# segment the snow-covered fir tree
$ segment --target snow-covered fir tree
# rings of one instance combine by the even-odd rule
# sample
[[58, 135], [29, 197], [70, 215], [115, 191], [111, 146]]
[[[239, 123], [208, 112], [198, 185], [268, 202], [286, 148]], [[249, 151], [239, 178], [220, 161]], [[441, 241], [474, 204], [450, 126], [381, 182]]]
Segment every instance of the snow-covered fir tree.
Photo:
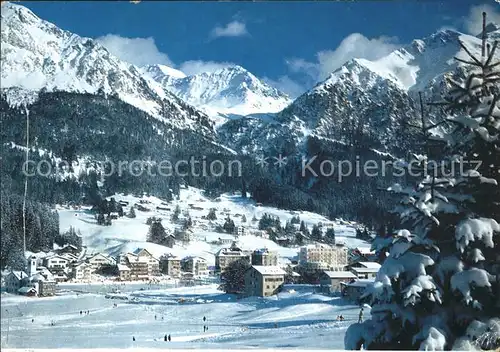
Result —
[[[500, 171], [500, 67], [496, 54], [497, 43], [488, 46], [483, 38], [483, 55], [475, 55], [462, 43], [463, 50], [470, 56], [467, 60], [456, 59], [462, 63], [449, 83], [451, 87], [442, 105], [447, 117], [439, 123], [423, 116], [421, 130], [427, 142], [424, 155], [414, 155], [413, 162], [407, 164], [409, 171], [427, 171], [414, 188], [395, 185], [389, 190], [402, 196], [402, 200], [396, 211], [400, 217], [400, 229], [393, 235], [378, 238], [373, 244], [373, 249], [388, 254], [374, 282], [363, 295], [371, 301], [371, 320], [349, 326], [345, 338], [345, 349], [440, 350], [470, 350], [495, 349], [500, 347], [500, 195], [499, 191]], [[482, 161], [480, 166], [471, 161]]]

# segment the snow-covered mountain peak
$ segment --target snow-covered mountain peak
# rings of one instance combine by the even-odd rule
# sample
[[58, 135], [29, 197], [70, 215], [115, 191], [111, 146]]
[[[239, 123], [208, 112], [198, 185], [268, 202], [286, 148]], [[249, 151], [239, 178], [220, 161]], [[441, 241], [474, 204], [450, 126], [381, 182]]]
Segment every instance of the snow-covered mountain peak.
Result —
[[[323, 82], [313, 89], [312, 93], [321, 92], [325, 85], [344, 84], [346, 80], [354, 84], [364, 86], [368, 89], [382, 80], [390, 81], [401, 89], [407, 91], [415, 91], [424, 89], [431, 80], [445, 72], [452, 71], [457, 64], [453, 57], [463, 55], [459, 40], [465, 43], [470, 50], [476, 53], [480, 50], [481, 41], [476, 37], [468, 35], [449, 29], [444, 29], [422, 39], [416, 39], [410, 44], [394, 51], [378, 60], [352, 59], [334, 72]], [[491, 24], [490, 29], [490, 37], [494, 38], [497, 32], [496, 25]]]
[[156, 82], [143, 76], [135, 66], [122, 61], [108, 52], [108, 50], [93, 39], [85, 38], [59, 28], [53, 24], [37, 17], [33, 12], [21, 5], [6, 3], [1, 7], [1, 60], [2, 64], [1, 79], [2, 88], [12, 88], [32, 90], [61, 91], [96, 94], [101, 93], [113, 95], [163, 121], [181, 128], [194, 127], [200, 119], [207, 118], [202, 113], [192, 108], [164, 89]]
[[159, 64], [154, 64], [156, 65], [149, 65], [142, 68], [140, 69], [143, 71], [148, 73], [152, 75], [156, 75], [161, 76], [159, 75], [167, 76], [178, 79], [187, 77], [187, 75], [181, 71], [168, 66]]
[[286, 107], [292, 101], [288, 96], [258, 79], [257, 77], [239, 65], [225, 67], [209, 72], [204, 72], [184, 77], [169, 75], [167, 71], [162, 74], [155, 74], [152, 69], [145, 69], [144, 72], [165, 88], [187, 102], [201, 109], [213, 117], [219, 117], [223, 115], [234, 115], [245, 116], [253, 114], [276, 113]]

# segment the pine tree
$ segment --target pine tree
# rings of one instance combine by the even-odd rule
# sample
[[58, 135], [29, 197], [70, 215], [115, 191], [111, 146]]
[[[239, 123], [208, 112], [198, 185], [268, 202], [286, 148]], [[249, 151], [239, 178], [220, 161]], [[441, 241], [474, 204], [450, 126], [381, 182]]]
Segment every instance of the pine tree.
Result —
[[[450, 350], [496, 349], [500, 347], [500, 267], [498, 259], [500, 244], [500, 226], [497, 221], [500, 212], [499, 177], [493, 170], [499, 170], [500, 130], [500, 78], [499, 63], [492, 61], [498, 44], [487, 47], [483, 38], [483, 57], [475, 57], [462, 42], [461, 47], [469, 56], [469, 60], [456, 59], [469, 66], [459, 68], [454, 79], [449, 82], [452, 87], [441, 105], [448, 117], [437, 123], [422, 114], [421, 131], [426, 140], [425, 155], [414, 155], [413, 169], [428, 170], [414, 188], [397, 185], [390, 188], [392, 192], [403, 195], [401, 203], [395, 210], [400, 215], [401, 227], [393, 236], [377, 239], [373, 247], [377, 250], [389, 251], [389, 256], [382, 265], [375, 283], [365, 294], [372, 302], [371, 319], [359, 324], [352, 324], [345, 334], [345, 349], [391, 349]], [[466, 162], [476, 159], [484, 162], [477, 170], [462, 161], [460, 171], [452, 169], [461, 156]], [[439, 134], [434, 132], [442, 125]]]
[[335, 231], [333, 227], [329, 227], [331, 228], [328, 228], [325, 234], [325, 237], [328, 243], [333, 244], [335, 244]]
[[191, 215], [187, 215], [186, 219], [184, 220], [183, 229], [186, 230], [192, 227], [192, 220], [190, 216]]
[[130, 218], [136, 218], [135, 210], [133, 206], [131, 207], [130, 208], [129, 212], [127, 216]]
[[308, 236], [309, 234], [309, 232], [303, 220], [302, 222], [301, 220], [300, 227], [299, 231], [303, 233], [304, 235]]
[[304, 243], [304, 236], [301, 232], [295, 234], [295, 244], [299, 246], [302, 246]]
[[147, 237], [147, 241], [150, 242], [157, 244], [161, 244], [162, 245], [167, 237], [167, 234], [161, 222], [161, 219], [156, 219], [151, 223]]
[[208, 216], [207, 214], [207, 219], [212, 221], [217, 219], [216, 213], [216, 209], [215, 208], [211, 208], [209, 211]]
[[179, 206], [180, 205], [176, 205], [176, 206], [173, 213], [172, 214], [171, 219], [174, 223], [175, 222], [179, 220], [179, 216], [181, 212], [181, 210]]
[[223, 226], [224, 231], [228, 233], [234, 233], [235, 229], [235, 224], [233, 220], [228, 216], [225, 221], [225, 222]]
[[323, 239], [323, 235], [318, 225], [316, 224], [314, 224], [311, 233], [311, 239], [315, 241], [322, 241]]
[[245, 215], [242, 215], [241, 220], [242, 223], [246, 223], [247, 221], [247, 219]]
[[219, 289], [227, 293], [234, 293], [236, 294], [244, 292], [245, 278], [244, 276], [246, 271], [250, 268], [250, 264], [247, 260], [243, 259], [239, 259], [230, 263], [224, 270], [221, 275], [221, 279], [222, 283]]

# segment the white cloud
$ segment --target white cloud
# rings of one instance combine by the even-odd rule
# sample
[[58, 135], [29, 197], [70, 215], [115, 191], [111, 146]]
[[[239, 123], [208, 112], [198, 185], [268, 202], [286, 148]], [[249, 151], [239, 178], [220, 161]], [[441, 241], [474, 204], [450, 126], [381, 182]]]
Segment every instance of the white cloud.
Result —
[[97, 38], [96, 40], [107, 49], [110, 53], [124, 61], [138, 66], [142, 66], [150, 64], [162, 64], [170, 66], [174, 66], [172, 62], [169, 58], [167, 54], [160, 52], [153, 38], [127, 38], [112, 34], [110, 34]]
[[192, 60], [182, 63], [178, 68], [187, 75], [193, 75], [204, 72], [210, 73], [220, 69], [236, 65], [234, 63], [226, 62], [205, 61], [199, 60]]
[[498, 5], [494, 6], [487, 4], [482, 5], [472, 6], [470, 9], [469, 14], [464, 20], [464, 25], [465, 29], [469, 34], [476, 35], [480, 34], [482, 31], [482, 13], [485, 12], [487, 13], [487, 23], [493, 22], [500, 25], [500, 13]]
[[342, 66], [346, 62], [354, 58], [361, 58], [369, 60], [376, 60], [388, 54], [399, 47], [397, 43], [397, 39], [392, 37], [382, 37], [370, 39], [358, 33], [354, 33], [346, 36], [335, 50], [325, 50], [317, 53], [317, 62], [310, 62], [300, 59], [287, 60], [288, 68], [293, 72], [302, 72], [308, 75], [316, 81], [323, 80], [331, 73]]
[[236, 65], [229, 62], [222, 62], [195, 60], [187, 61], [179, 65], [175, 65], [169, 58], [167, 54], [160, 52], [153, 38], [128, 38], [109, 34], [95, 39], [112, 54], [122, 60], [138, 66], [142, 66], [150, 64], [161, 64], [176, 68], [188, 75], [192, 75], [204, 72], [212, 72], [219, 69]]
[[301, 84], [286, 75], [284, 75], [275, 80], [265, 77], [262, 80], [271, 86], [286, 94], [293, 99], [297, 97], [306, 91], [306, 88]]
[[246, 24], [237, 20], [235, 20], [222, 27], [217, 25], [211, 32], [211, 38], [226, 37], [236, 37], [243, 36], [249, 34], [246, 28]]

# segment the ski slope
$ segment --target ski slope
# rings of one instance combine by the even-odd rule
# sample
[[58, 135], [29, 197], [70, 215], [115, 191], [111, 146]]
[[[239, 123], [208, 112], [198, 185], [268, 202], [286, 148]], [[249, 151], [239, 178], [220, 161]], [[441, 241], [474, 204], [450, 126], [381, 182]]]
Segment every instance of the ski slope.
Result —
[[[370, 245], [364, 241], [355, 238], [355, 230], [354, 225], [348, 225], [330, 221], [326, 218], [318, 214], [307, 212], [296, 212], [270, 207], [258, 205], [252, 200], [243, 198], [239, 195], [222, 194], [218, 199], [212, 200], [205, 197], [200, 189], [190, 187], [181, 191], [179, 199], [168, 203], [156, 197], [146, 197], [138, 198], [131, 195], [114, 195], [115, 200], [129, 202], [129, 206], [123, 207], [126, 215], [129, 211], [130, 207], [141, 200], [148, 203], [140, 204], [150, 211], [141, 211], [136, 209], [136, 218], [123, 217], [113, 221], [112, 226], [105, 226], [97, 225], [95, 218], [89, 209], [74, 210], [62, 206], [58, 207], [60, 222], [60, 231], [66, 231], [71, 226], [80, 231], [83, 237], [83, 243], [87, 248], [87, 254], [103, 252], [114, 256], [141, 248], [145, 248], [155, 256], [159, 257], [164, 254], [169, 253], [180, 257], [191, 256], [199, 256], [207, 260], [209, 266], [215, 264], [215, 253], [221, 248], [229, 245], [214, 244], [219, 238], [235, 240], [241, 249], [250, 250], [266, 247], [277, 252], [283, 258], [291, 259], [297, 256], [298, 248], [288, 248], [282, 247], [267, 239], [250, 234], [236, 238], [230, 234], [222, 234], [214, 231], [217, 224], [222, 225], [228, 215], [232, 218], [236, 226], [243, 225], [247, 231], [258, 231], [258, 222], [252, 222], [253, 217], [260, 218], [266, 213], [279, 217], [283, 225], [294, 216], [298, 215], [310, 229], [316, 223], [331, 224], [335, 227], [337, 241], [346, 243], [348, 247], [369, 247]], [[163, 226], [172, 233], [175, 229], [180, 227], [187, 211], [193, 220], [192, 237], [190, 243], [184, 245], [179, 242], [172, 248], [146, 242], [149, 227], [146, 223], [147, 218], [153, 216], [161, 218]], [[211, 208], [216, 208], [217, 220], [211, 221], [201, 218], [207, 215]], [[171, 216], [177, 205], [182, 210], [177, 223], [171, 222]], [[242, 215], [246, 216], [246, 222], [242, 222]], [[157, 206], [170, 210], [158, 210]]]
[[[59, 288], [63, 290], [58, 296], [45, 298], [31, 298], [6, 294], [2, 295], [1, 335], [2, 347], [19, 348], [186, 348], [194, 349], [207, 348], [274, 348], [343, 349], [343, 336], [346, 329], [357, 318], [358, 308], [337, 297], [328, 297], [315, 294], [312, 287], [305, 285], [288, 285], [283, 293], [267, 298], [248, 298], [237, 300], [235, 296], [222, 293], [213, 285], [176, 288], [172, 287], [129, 291], [123, 294], [128, 300], [105, 298], [105, 285], [91, 293], [81, 293], [85, 287], [79, 287], [80, 294], [75, 293], [75, 286], [61, 284]], [[342, 313], [347, 320], [343, 322], [336, 322], [335, 317]], [[203, 332], [203, 316], [207, 318], [208, 332]], [[172, 342], [163, 342], [164, 334], [171, 334]], [[80, 310], [90, 310], [90, 314], [80, 314]], [[111, 284], [106, 290], [111, 293]], [[185, 303], [178, 303], [182, 297]]]

